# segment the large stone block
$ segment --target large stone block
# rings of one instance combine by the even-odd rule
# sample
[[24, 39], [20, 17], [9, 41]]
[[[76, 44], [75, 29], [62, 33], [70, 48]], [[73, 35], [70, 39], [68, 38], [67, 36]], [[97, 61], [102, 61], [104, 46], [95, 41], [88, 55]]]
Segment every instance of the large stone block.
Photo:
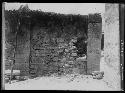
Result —
[[88, 37], [87, 52], [87, 73], [90, 74], [93, 72], [91, 71], [99, 71], [100, 69], [100, 64], [101, 50], [101, 37], [102, 27], [102, 23], [89, 23], [88, 26]]

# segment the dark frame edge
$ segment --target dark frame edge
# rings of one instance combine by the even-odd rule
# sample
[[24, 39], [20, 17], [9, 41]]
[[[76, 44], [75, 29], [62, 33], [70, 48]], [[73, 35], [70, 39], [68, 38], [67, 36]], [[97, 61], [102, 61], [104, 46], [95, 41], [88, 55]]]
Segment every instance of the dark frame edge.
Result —
[[124, 19], [125, 13], [124, 15], [125, 11], [125, 5], [123, 4], [119, 4], [119, 26], [120, 36], [119, 40], [120, 38], [120, 69], [121, 83], [121, 90], [124, 91]]
[[4, 40], [5, 36], [4, 38], [5, 34], [5, 19], [4, 15], [5, 7], [5, 2], [2, 2], [2, 56], [1, 63], [2, 61], [1, 66], [1, 90], [5, 90], [5, 86], [4, 77], [4, 68], [5, 70], [4, 66], [5, 68], [4, 63], [4, 45], [5, 47], [4, 42]]

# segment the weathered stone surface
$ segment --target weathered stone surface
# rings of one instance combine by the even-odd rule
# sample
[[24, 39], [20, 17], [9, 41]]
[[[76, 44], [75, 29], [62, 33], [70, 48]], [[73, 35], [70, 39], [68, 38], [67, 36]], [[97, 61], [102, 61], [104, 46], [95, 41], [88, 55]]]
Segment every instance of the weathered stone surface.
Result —
[[[89, 18], [87, 15], [83, 16], [79, 15], [78, 16], [74, 15], [71, 16], [67, 15], [62, 15], [65, 17], [60, 16], [56, 17], [53, 14], [51, 17], [47, 16], [49, 14], [42, 15], [45, 13], [40, 13], [41, 16], [38, 16], [36, 12], [34, 10], [33, 14], [31, 13], [31, 15], [29, 19], [24, 18], [27, 16], [23, 15], [22, 16], [21, 22], [20, 31], [22, 31], [21, 35], [18, 36], [18, 50], [19, 50], [16, 56], [16, 62], [17, 62], [15, 69], [21, 69], [21, 73], [26, 74], [35, 63], [37, 67], [34, 67], [34, 73], [38, 73], [44, 75], [44, 73], [56, 72], [57, 68], [62, 68], [58, 66], [56, 68], [56, 65], [63, 64], [63, 66], [66, 64], [70, 65], [71, 60], [73, 65], [74, 63], [75, 65], [75, 60], [77, 56], [82, 56], [83, 51], [86, 55], [86, 45], [87, 35], [87, 31], [93, 32], [94, 33], [89, 33], [88, 37], [93, 39], [87, 40], [89, 41], [88, 45], [92, 48], [94, 46], [95, 46], [99, 48], [98, 43], [100, 43], [101, 42], [97, 40], [100, 39], [100, 32], [101, 32], [99, 27], [101, 27], [100, 22], [101, 24], [101, 19], [100, 15], [97, 14], [93, 15], [89, 15]], [[88, 56], [88, 64], [93, 62], [90, 61], [93, 60], [98, 63], [99, 60], [95, 60], [94, 58], [98, 59], [98, 56], [100, 52], [98, 49], [94, 49], [98, 51], [91, 51], [97, 54], [93, 59], [91, 56], [90, 58], [91, 55]], [[88, 68], [91, 67], [95, 69], [96, 68], [98, 69], [96, 65], [93, 65], [96, 63], [92, 64], [94, 67], [88, 65]], [[82, 69], [82, 65], [81, 68], [78, 63], [75, 68]], [[75, 50], [74, 43], [77, 42], [76, 47], [77, 45], [77, 50], [76, 48]], [[13, 18], [8, 17], [7, 16], [7, 20]], [[89, 23], [89, 30], [87, 30], [88, 26], [88, 21]], [[25, 15], [30, 14], [29, 12], [24, 12], [27, 14]], [[62, 60], [65, 56], [66, 60]], [[83, 71], [84, 69], [84, 63], [83, 65]], [[12, 14], [13, 16], [13, 13], [11, 10]], [[83, 61], [79, 61], [79, 63], [81, 62]], [[17, 65], [18, 63], [21, 65]], [[13, 12], [15, 13], [18, 11]], [[20, 37], [23, 36], [24, 34], [24, 37]], [[95, 39], [92, 37], [97, 38]], [[73, 18], [72, 19], [72, 20], [69, 19]], [[16, 31], [15, 28], [14, 31]], [[91, 52], [90, 49], [89, 52]], [[90, 54], [94, 55], [91, 53], [90, 53]], [[11, 11], [6, 11], [9, 12]], [[77, 52], [75, 51], [78, 50]], [[75, 55], [78, 54], [80, 55]]]
[[91, 23], [102, 23], [102, 19], [101, 14], [97, 14], [99, 13], [95, 14], [89, 14], [89, 18], [88, 22]]
[[89, 23], [88, 26], [88, 41], [87, 45], [88, 43], [87, 48], [87, 73], [90, 74], [93, 72], [91, 71], [99, 71], [100, 69], [100, 64], [101, 50], [101, 36], [102, 28], [101, 30], [102, 23]]
[[[75, 58], [73, 57], [77, 57], [76, 48], [77, 47], [73, 46], [73, 42], [76, 42], [72, 38], [76, 37], [77, 38], [76, 36], [70, 35], [74, 33], [71, 29], [66, 26], [65, 29], [66, 30], [68, 30], [69, 28], [70, 34], [64, 31], [60, 36], [60, 37], [57, 36], [58, 32], [58, 31], [54, 33], [48, 34], [47, 29], [43, 29], [43, 31], [41, 26], [41, 28], [34, 28], [32, 36], [33, 43], [31, 40], [31, 46], [33, 46], [31, 51], [32, 55], [32, 63], [30, 63], [35, 65], [36, 62], [37, 73], [38, 75], [38, 73], [42, 75], [44, 74], [61, 73], [59, 72], [64, 71], [64, 73], [72, 73], [72, 69], [74, 68], [75, 61], [74, 63]], [[83, 70], [82, 69], [82, 65], [80, 69], [78, 64], [77, 69], [78, 67], [78, 69], [83, 71], [85, 69], [83, 66]], [[78, 36], [85, 33], [83, 31], [81, 34], [77, 33], [79, 34]], [[66, 33], [67, 37], [63, 37]], [[41, 62], [41, 67], [37, 65], [40, 65]], [[41, 37], [42, 38], [37, 38], [37, 37]], [[40, 29], [42, 29], [41, 30], [37, 30]], [[43, 41], [42, 39], [43, 37]], [[36, 41], [38, 42], [35, 42]]]
[[93, 79], [102, 79], [104, 76], [104, 71], [99, 72], [101, 71], [95, 71], [91, 73], [93, 74], [92, 75]]
[[111, 69], [110, 70], [110, 71], [106, 69], [104, 70], [105, 74], [104, 76], [104, 80], [114, 87], [114, 88], [119, 90], [120, 88], [120, 82], [121, 84], [120, 79], [120, 51], [119, 53], [120, 49], [119, 42], [120, 42], [119, 33], [119, 5], [117, 4], [106, 4], [105, 7], [106, 11], [105, 12], [105, 24], [104, 39], [104, 55], [105, 61], [107, 65], [107, 68]]

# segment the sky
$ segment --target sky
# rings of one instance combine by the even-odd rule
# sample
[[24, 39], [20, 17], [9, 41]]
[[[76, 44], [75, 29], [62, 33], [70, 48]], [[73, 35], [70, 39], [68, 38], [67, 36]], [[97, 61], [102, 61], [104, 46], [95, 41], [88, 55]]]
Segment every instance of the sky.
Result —
[[11, 10], [15, 9], [15, 10], [19, 9], [20, 5], [24, 5], [28, 4], [29, 9], [34, 10], [41, 10], [45, 12], [52, 12], [66, 14], [77, 14], [86, 15], [90, 13], [99, 13], [103, 14], [105, 11], [105, 4], [103, 3], [5, 3], [5, 10]]

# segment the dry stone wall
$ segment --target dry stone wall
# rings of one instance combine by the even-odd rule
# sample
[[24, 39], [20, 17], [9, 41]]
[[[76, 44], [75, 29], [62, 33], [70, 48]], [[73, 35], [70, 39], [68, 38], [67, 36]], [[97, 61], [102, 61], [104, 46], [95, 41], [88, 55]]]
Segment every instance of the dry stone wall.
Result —
[[[75, 59], [78, 55], [77, 54], [77, 50], [75, 46], [73, 46], [73, 42], [81, 35], [84, 35], [84, 33], [79, 31], [76, 36], [75, 33], [73, 36], [73, 31], [69, 29], [66, 29], [72, 34], [69, 34], [69, 35], [65, 32], [60, 35], [60, 37], [58, 37], [58, 33], [56, 30], [55, 33], [49, 34], [48, 34], [47, 30], [49, 29], [41, 28], [35, 28], [33, 31], [32, 35], [31, 44], [31, 56], [32, 66], [36, 66], [36, 68], [32, 67], [34, 68], [34, 72], [36, 76], [39, 75], [50, 75], [54, 73], [60, 74], [72, 74], [73, 72], [73, 68], [79, 68], [79, 70], [81, 69], [82, 71], [78, 73], [85, 73], [84, 62], [80, 61], [78, 62], [77, 63]], [[82, 34], [79, 34], [80, 33]]]
[[[19, 10], [10, 11], [6, 11], [6, 20], [9, 21], [11, 32], [9, 33], [7, 38], [11, 40], [12, 39], [16, 40], [13, 43], [17, 40], [17, 46], [14, 69], [18, 69], [21, 70], [21, 74], [24, 75], [31, 75], [35, 76], [42, 75], [49, 75], [54, 73], [63, 74], [70, 74], [74, 72], [74, 71], [78, 73], [82, 74], [86, 73], [86, 67], [84, 61], [80, 59], [77, 60], [77, 57], [81, 57], [83, 52], [84, 53], [88, 52], [88, 68], [95, 68], [90, 71], [87, 72], [90, 72], [94, 70], [99, 70], [99, 64], [100, 58], [99, 58], [101, 47], [100, 48], [101, 43], [100, 41], [101, 23], [101, 19], [100, 15], [96, 14], [88, 16], [86, 14], [85, 16], [81, 15], [67, 15], [52, 13], [46, 13], [38, 11], [32, 11], [25, 9], [23, 10], [17, 11]], [[88, 50], [89, 52], [86, 51], [87, 45], [85, 42], [88, 37]], [[17, 39], [13, 37], [17, 31], [18, 33]], [[93, 56], [91, 57], [91, 51], [98, 55], [96, 55], [92, 54]], [[87, 35], [87, 31], [89, 31], [88, 36]], [[29, 74], [27, 74], [28, 72], [29, 70]], [[10, 54], [11, 52], [7, 53]]]

